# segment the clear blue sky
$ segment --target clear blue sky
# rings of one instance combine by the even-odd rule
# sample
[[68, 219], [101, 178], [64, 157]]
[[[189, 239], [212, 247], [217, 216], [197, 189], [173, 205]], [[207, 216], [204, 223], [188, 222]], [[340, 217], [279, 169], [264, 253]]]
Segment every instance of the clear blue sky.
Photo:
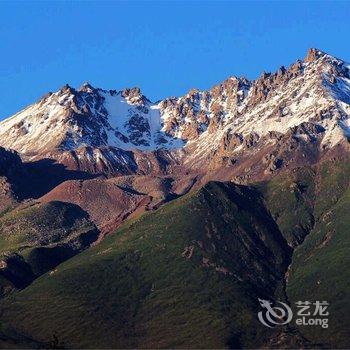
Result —
[[208, 2], [91, 2], [12, 2], [0, 2], [0, 119], [10, 115], [36, 100], [48, 91], [54, 91], [66, 83], [78, 88], [84, 81], [89, 81], [92, 85], [108, 89], [121, 89], [125, 87], [140, 86], [144, 94], [153, 100], [183, 94], [193, 87], [207, 89], [231, 75], [244, 75], [254, 80], [263, 71], [274, 71], [281, 65], [287, 65], [304, 56], [309, 47], [316, 47], [350, 62], [349, 40], [350, 36], [350, 2]]

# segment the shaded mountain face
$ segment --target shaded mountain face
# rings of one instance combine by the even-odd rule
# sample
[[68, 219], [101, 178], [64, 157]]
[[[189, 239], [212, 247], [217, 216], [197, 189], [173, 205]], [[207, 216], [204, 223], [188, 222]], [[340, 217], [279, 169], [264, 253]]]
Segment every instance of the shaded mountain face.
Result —
[[19, 196], [21, 179], [26, 176], [26, 171], [19, 155], [14, 151], [8, 150], [0, 147], [0, 212], [14, 205], [18, 202]]

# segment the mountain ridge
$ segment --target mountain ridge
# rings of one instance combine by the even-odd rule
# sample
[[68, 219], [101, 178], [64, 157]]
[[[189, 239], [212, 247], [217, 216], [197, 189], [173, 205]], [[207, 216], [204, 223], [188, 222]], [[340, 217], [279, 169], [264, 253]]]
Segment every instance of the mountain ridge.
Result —
[[[282, 67], [275, 73], [263, 73], [258, 79], [250, 81], [245, 78], [231, 77], [207, 90], [191, 89], [186, 95], [176, 98], [170, 97], [154, 103], [147, 99], [136, 86], [119, 91], [96, 88], [85, 82], [78, 90], [66, 85], [56, 92], [47, 94], [39, 101], [0, 123], [0, 145], [12, 148], [30, 158], [56, 150], [67, 151], [76, 150], [82, 147], [112, 147], [128, 151], [138, 150], [143, 151], [170, 150], [194, 148], [197, 157], [202, 155], [201, 150], [205, 149], [205, 156], [219, 144], [223, 135], [235, 133], [245, 137], [264, 137], [269, 132], [286, 132], [288, 128], [310, 120], [299, 110], [298, 103], [302, 104], [303, 109], [308, 109], [310, 105], [323, 107], [338, 114], [340, 128], [346, 135], [350, 135], [348, 120], [342, 114], [349, 112], [350, 91], [349, 74], [349, 65], [344, 62], [317, 49], [310, 49], [304, 61], [299, 60], [287, 68]], [[297, 95], [295, 85], [299, 86], [302, 81], [308, 83], [307, 87], [314, 96], [308, 98], [301, 94]], [[341, 139], [341, 130], [335, 130], [323, 143], [332, 146]], [[281, 90], [290, 88], [292, 95], [286, 97], [289, 102], [296, 101], [288, 106], [288, 102], [276, 103], [278, 99], [284, 99], [285, 93]], [[336, 128], [334, 123], [327, 124], [322, 116], [313, 111], [320, 124], [326, 124], [328, 128]], [[92, 157], [96, 160], [101, 156], [86, 153], [87, 158]], [[289, 122], [285, 125], [281, 124], [281, 118]], [[205, 143], [214, 143], [209, 147], [203, 147]]]

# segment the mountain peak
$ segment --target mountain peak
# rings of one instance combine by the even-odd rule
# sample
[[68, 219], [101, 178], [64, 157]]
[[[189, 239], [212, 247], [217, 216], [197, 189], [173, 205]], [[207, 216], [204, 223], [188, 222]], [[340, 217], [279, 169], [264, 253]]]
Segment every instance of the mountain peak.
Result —
[[122, 91], [122, 95], [123, 97], [132, 96], [142, 96], [141, 91], [139, 87], [133, 87], [131, 88], [124, 88]]
[[80, 92], [91, 92], [95, 90], [95, 88], [88, 82], [84, 82], [80, 87], [78, 90]]
[[68, 84], [66, 84], [60, 88], [59, 91], [63, 92], [63, 93], [67, 92], [72, 93], [76, 90]]
[[121, 91], [121, 94], [129, 103], [139, 105], [143, 105], [150, 101], [143, 95], [139, 87], [134, 87], [130, 88], [126, 88]]
[[310, 48], [307, 53], [307, 55], [304, 60], [304, 62], [313, 62], [322, 57], [326, 55], [326, 53], [316, 48]]

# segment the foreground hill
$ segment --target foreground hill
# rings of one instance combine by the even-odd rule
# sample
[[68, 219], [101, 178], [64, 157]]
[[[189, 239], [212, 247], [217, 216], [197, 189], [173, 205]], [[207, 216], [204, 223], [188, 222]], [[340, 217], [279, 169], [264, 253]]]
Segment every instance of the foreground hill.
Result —
[[[299, 168], [270, 182], [260, 183], [252, 187], [223, 183], [210, 183], [202, 188], [126, 224], [99, 244], [64, 263], [51, 272], [40, 277], [22, 291], [3, 300], [2, 331], [6, 336], [5, 347], [15, 344], [27, 345], [29, 340], [38, 344], [47, 344], [54, 339], [68, 347], [151, 347], [211, 348], [240, 347], [348, 347], [344, 309], [349, 309], [345, 267], [350, 263], [346, 251], [349, 241], [343, 216], [348, 207], [349, 178], [342, 176], [350, 163], [334, 160], [317, 167]], [[326, 300], [330, 302], [330, 329], [316, 328], [299, 329], [292, 324], [285, 328], [267, 329], [256, 320], [259, 309], [258, 298], [296, 301], [301, 300]], [[338, 180], [330, 197], [329, 181]], [[322, 230], [324, 220], [330, 223]], [[285, 274], [290, 264], [288, 277], [285, 281]], [[337, 292], [333, 294], [335, 284]]]
[[[56, 268], [53, 272], [38, 279], [29, 287], [4, 302], [2, 319], [15, 327], [16, 331], [42, 342], [49, 341], [54, 334], [69, 347], [162, 347], [222, 347], [246, 344], [254, 345], [264, 330], [252, 316], [257, 306], [257, 295], [271, 295], [282, 278], [287, 265], [289, 248], [273, 221], [254, 191], [247, 188], [217, 183], [211, 183], [200, 190], [175, 201], [154, 212], [126, 225], [99, 244]], [[255, 201], [255, 209], [248, 205], [250, 199]], [[16, 319], [15, 325], [10, 321]]]
[[90, 220], [87, 214], [79, 207], [72, 204], [60, 202], [50, 202], [43, 204], [29, 202], [6, 212], [0, 216], [0, 298], [17, 289], [22, 289], [29, 285], [35, 278], [52, 269], [64, 261], [90, 246], [98, 238], [98, 231], [96, 227]]
[[288, 278], [287, 291], [291, 301], [306, 300], [329, 301], [329, 326], [327, 330], [314, 327], [302, 326], [301, 330], [304, 335], [315, 342], [326, 344], [330, 347], [348, 348], [350, 346], [347, 327], [350, 321], [348, 310], [350, 309], [349, 294], [349, 285], [350, 275], [348, 267], [350, 263], [349, 253], [350, 243], [349, 231], [350, 223], [348, 213], [350, 209], [350, 180], [348, 175], [350, 170], [349, 156], [338, 160], [334, 160], [320, 166], [316, 184], [316, 198], [314, 209], [315, 224], [303, 244], [298, 247], [293, 255], [293, 259]]

